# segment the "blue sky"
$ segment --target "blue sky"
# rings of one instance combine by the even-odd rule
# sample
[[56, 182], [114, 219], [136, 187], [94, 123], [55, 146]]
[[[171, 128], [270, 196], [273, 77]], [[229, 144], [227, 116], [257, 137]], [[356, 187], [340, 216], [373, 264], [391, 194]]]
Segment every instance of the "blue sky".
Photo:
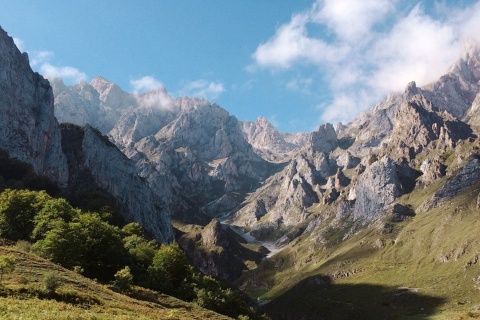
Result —
[[206, 0], [199, 1], [165, 0], [122, 1], [0, 0], [0, 26], [16, 39], [22, 51], [28, 51], [33, 69], [49, 77], [61, 76], [68, 85], [100, 75], [119, 85], [125, 91], [144, 91], [162, 84], [172, 96], [201, 96], [217, 103], [241, 120], [253, 121], [259, 116], [266, 116], [280, 131], [310, 131], [323, 122], [347, 122], [360, 112], [371, 107], [392, 90], [402, 90], [410, 80], [415, 80], [421, 85], [434, 80], [446, 71], [448, 66], [459, 57], [465, 40], [480, 41], [480, 1], [346, 0], [315, 0], [276, 1], [240, 0], [236, 1]]

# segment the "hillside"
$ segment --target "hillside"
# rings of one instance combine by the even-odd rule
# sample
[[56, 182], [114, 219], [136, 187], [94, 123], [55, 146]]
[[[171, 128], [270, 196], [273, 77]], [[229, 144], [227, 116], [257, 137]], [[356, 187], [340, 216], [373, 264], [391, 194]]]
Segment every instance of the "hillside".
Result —
[[[100, 284], [39, 257], [19, 250], [17, 248], [3, 245], [0, 249], [0, 255], [13, 255], [16, 262], [15, 272], [4, 277], [0, 291], [0, 318], [6, 319], [137, 319], [231, 319], [200, 307], [192, 303], [187, 303], [172, 297], [138, 287], [128, 296], [112, 291], [112, 287]], [[43, 282], [46, 275], [54, 272], [60, 279], [60, 285], [53, 295], [44, 293]]]

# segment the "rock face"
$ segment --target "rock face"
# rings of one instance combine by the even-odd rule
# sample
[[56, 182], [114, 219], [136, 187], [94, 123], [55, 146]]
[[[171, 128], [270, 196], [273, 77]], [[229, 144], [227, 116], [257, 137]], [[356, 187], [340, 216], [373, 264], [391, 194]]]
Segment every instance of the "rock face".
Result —
[[478, 156], [473, 156], [454, 176], [446, 181], [434, 194], [432, 198], [426, 201], [420, 206], [419, 211], [424, 212], [444, 204], [450, 199], [464, 191], [470, 187], [480, 182], [480, 161]]
[[395, 124], [390, 136], [386, 141], [392, 147], [387, 152], [398, 158], [406, 157], [412, 159], [421, 152], [433, 141], [437, 141], [435, 148], [439, 150], [444, 150], [454, 148], [458, 140], [467, 139], [473, 135], [472, 129], [466, 124], [454, 118], [447, 113], [443, 113], [443, 118], [438, 112], [431, 102], [421, 95], [415, 95], [408, 101], [403, 102], [395, 115]]
[[89, 176], [94, 183], [114, 197], [117, 201], [118, 205], [125, 220], [139, 222], [152, 236], [165, 244], [173, 239], [173, 231], [170, 224], [169, 209], [150, 189], [148, 183], [138, 175], [137, 169], [134, 164], [123, 154], [104, 136], [97, 130], [88, 125], [83, 129], [74, 125], [64, 126], [62, 133], [63, 139], [63, 147], [68, 157], [70, 171], [69, 182], [70, 188], [81, 188], [78, 183], [85, 180], [85, 176]]
[[401, 185], [396, 172], [396, 167], [394, 162], [391, 158], [384, 157], [367, 168], [363, 174], [359, 177], [359, 181], [356, 187], [356, 198], [355, 207], [353, 211], [353, 219], [364, 224], [372, 222], [381, 217], [387, 207], [393, 203], [395, 199], [401, 195]]
[[53, 113], [53, 95], [49, 82], [37, 73], [33, 72], [30, 67], [27, 54], [19, 51], [10, 37], [0, 27], [0, 111], [2, 115], [0, 127], [0, 148], [6, 151], [13, 157], [31, 164], [36, 172], [49, 177], [62, 185], [66, 184], [68, 174], [66, 159], [61, 149], [61, 140], [59, 127]]
[[242, 272], [248, 270], [245, 260], [254, 263], [259, 263], [265, 254], [265, 249], [257, 252], [247, 249], [241, 244], [246, 242], [228, 227], [223, 225], [218, 220], [213, 219], [208, 225], [198, 230], [193, 230], [185, 234], [178, 239], [179, 243], [193, 262], [200, 270], [206, 274], [228, 281], [232, 283], [241, 276]]
[[284, 159], [294, 150], [299, 148], [305, 144], [309, 135], [302, 132], [293, 134], [289, 133], [283, 133], [276, 131], [274, 127], [264, 117], [260, 117], [254, 122], [242, 121], [242, 129], [246, 139], [254, 148], [258, 154], [269, 160], [279, 161]]

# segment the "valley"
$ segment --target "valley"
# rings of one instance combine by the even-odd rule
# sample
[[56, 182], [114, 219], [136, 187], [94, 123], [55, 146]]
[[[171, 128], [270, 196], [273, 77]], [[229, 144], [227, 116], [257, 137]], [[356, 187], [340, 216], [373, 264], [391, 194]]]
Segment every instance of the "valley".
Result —
[[[67, 196], [79, 192], [102, 192], [111, 197], [124, 223], [135, 222], [142, 226], [147, 236], [161, 244], [178, 243], [196, 269], [244, 292], [255, 302], [260, 314], [276, 319], [465, 319], [480, 317], [480, 241], [477, 236], [480, 226], [480, 46], [466, 46], [461, 58], [435, 82], [421, 87], [410, 81], [403, 92], [394, 92], [347, 124], [322, 124], [312, 133], [280, 133], [262, 116], [255, 122], [240, 121], [220, 106], [203, 99], [191, 97], [174, 98], [163, 88], [140, 94], [127, 92], [102, 77], [67, 87], [60, 78], [50, 82], [31, 70], [27, 54], [20, 52], [6, 33], [0, 29], [0, 147], [11, 157], [28, 163], [35, 173], [50, 178]], [[74, 292], [86, 286], [98, 305], [91, 307], [92, 317], [107, 318], [114, 314], [124, 314], [123, 319], [132, 319], [137, 313], [149, 318], [181, 318], [218, 319], [224, 318], [192, 304], [154, 293], [141, 291], [156, 300], [139, 302], [109, 291], [94, 282], [30, 253], [21, 252], [11, 246], [2, 246], [0, 251], [11, 252], [20, 261], [19, 272], [7, 281], [7, 287], [17, 291], [11, 295], [1, 292], [2, 315], [8, 315], [7, 304], [18, 311], [31, 302], [30, 295], [23, 300], [24, 288], [17, 288], [16, 278], [25, 276], [30, 284], [40, 281], [26, 269], [38, 263], [40, 275], [50, 269], [58, 269]], [[37, 305], [55, 304], [54, 309], [78, 307], [40, 299]], [[68, 319], [70, 310], [59, 315]], [[45, 319], [56, 315], [45, 313]]]

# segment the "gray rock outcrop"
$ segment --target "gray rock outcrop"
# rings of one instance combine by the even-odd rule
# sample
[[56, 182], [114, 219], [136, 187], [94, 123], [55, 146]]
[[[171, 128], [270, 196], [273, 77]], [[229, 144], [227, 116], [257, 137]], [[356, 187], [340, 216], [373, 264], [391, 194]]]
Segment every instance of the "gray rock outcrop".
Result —
[[380, 218], [385, 212], [386, 208], [394, 202], [401, 194], [401, 185], [396, 172], [396, 165], [392, 159], [384, 157], [367, 168], [358, 180], [356, 187], [356, 198], [355, 207], [353, 211], [353, 219], [363, 224], [368, 224]]
[[464, 191], [470, 187], [480, 182], [480, 161], [478, 156], [473, 156], [466, 163], [454, 176], [446, 181], [434, 194], [431, 199], [424, 202], [419, 208], [419, 212], [425, 212], [448, 202], [450, 199]]

